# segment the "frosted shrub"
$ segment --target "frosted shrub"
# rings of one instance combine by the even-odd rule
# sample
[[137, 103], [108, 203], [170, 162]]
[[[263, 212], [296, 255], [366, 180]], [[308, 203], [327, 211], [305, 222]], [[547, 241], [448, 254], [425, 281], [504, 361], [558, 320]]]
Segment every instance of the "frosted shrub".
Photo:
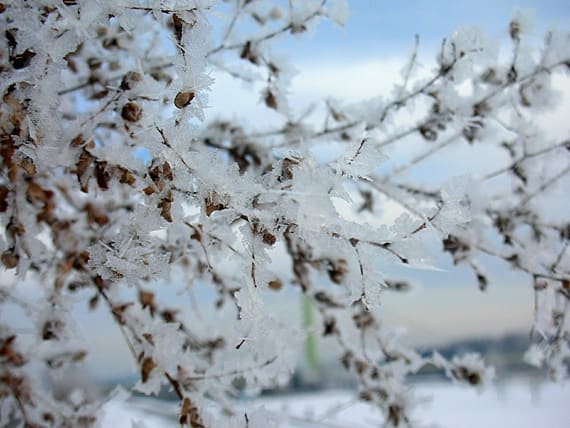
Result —
[[[538, 48], [527, 39], [530, 24], [526, 16], [516, 16], [508, 27], [510, 53], [501, 56], [495, 42], [477, 30], [464, 27], [443, 42], [430, 77], [416, 78], [418, 42], [391, 99], [377, 97], [353, 106], [339, 100], [325, 100], [313, 116], [294, 117], [287, 94], [294, 67], [272, 49], [272, 41], [291, 35], [302, 37], [325, 18], [342, 25], [349, 15], [345, 1], [193, 0], [136, 1], [132, 0], [15, 1], [0, 3], [1, 38], [0, 177], [1, 261], [5, 269], [0, 290], [0, 306], [17, 306], [31, 327], [23, 331], [4, 318], [0, 326], [0, 426], [14, 421], [28, 427], [95, 426], [100, 403], [79, 393], [61, 397], [42, 384], [38, 372], [54, 376], [83, 362], [87, 354], [78, 339], [71, 308], [105, 306], [124, 336], [141, 375], [135, 390], [151, 395], [170, 387], [180, 399], [179, 424], [194, 427], [275, 426], [277, 417], [262, 409], [244, 415], [233, 406], [234, 380], [241, 377], [249, 388], [271, 388], [292, 374], [305, 334], [296, 322], [280, 320], [265, 307], [267, 295], [298, 289], [315, 307], [321, 334], [337, 341], [341, 363], [358, 381], [360, 398], [383, 410], [384, 426], [410, 426], [411, 399], [406, 377], [431, 364], [455, 381], [480, 387], [494, 375], [478, 355], [457, 356], [448, 361], [440, 355], [424, 356], [402, 345], [378, 309], [385, 293], [408, 290], [408, 279], [389, 277], [385, 265], [427, 266], [437, 245], [457, 263], [471, 267], [482, 291], [492, 283], [483, 270], [488, 255], [528, 275], [536, 294], [534, 344], [525, 359], [546, 368], [554, 379], [567, 377], [570, 285], [568, 206], [552, 209], [553, 194], [570, 185], [569, 141], [551, 139], [532, 118], [555, 104], [558, 95], [551, 81], [570, 68], [569, 34], [550, 32]], [[260, 103], [282, 115], [277, 125], [249, 124], [209, 117], [206, 108], [213, 70], [258, 85]], [[185, 323], [184, 315], [165, 305], [148, 284], [184, 277], [190, 288], [210, 287], [217, 295], [212, 308], [229, 321], [216, 328]], [[500, 166], [447, 182], [440, 188], [429, 188], [407, 172], [455, 144], [470, 154], [502, 158]], [[390, 151], [410, 143], [420, 150], [386, 173], [379, 169]], [[399, 203], [404, 213], [392, 223], [379, 222], [379, 209], [389, 201]], [[324, 146], [336, 147], [336, 156], [324, 162], [315, 153]], [[39, 285], [33, 297], [23, 289], [28, 282]], [[227, 17], [223, 28], [213, 31], [211, 22]], [[413, 121], [402, 121], [400, 112], [413, 110]], [[275, 269], [277, 259], [288, 269]]]

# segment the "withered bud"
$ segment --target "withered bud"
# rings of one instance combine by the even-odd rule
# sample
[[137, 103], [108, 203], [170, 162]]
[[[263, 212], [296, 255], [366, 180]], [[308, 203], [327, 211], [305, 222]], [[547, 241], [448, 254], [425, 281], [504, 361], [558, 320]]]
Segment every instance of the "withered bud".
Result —
[[304, 32], [307, 31], [307, 27], [303, 24], [292, 24], [290, 28], [291, 35], [292, 34], [299, 34]]
[[336, 327], [336, 322], [335, 318], [330, 317], [332, 318], [326, 318], [323, 322], [324, 325], [323, 336], [328, 336], [334, 334], [338, 331]]
[[479, 289], [482, 291], [486, 290], [486, 289], [488, 285], [488, 280], [486, 276], [479, 272], [478, 273], [477, 271], [476, 276], [478, 283]]
[[279, 74], [280, 70], [278, 66], [271, 62], [269, 62], [268, 65], [268, 67], [271, 72], [272, 73], [276, 75]]
[[343, 281], [348, 271], [347, 262], [345, 259], [338, 259], [340, 260], [330, 261], [327, 267], [327, 272], [331, 281], [336, 284], [341, 284]]
[[277, 240], [277, 238], [271, 233], [266, 229], [265, 228], [262, 232], [262, 239], [264, 243], [271, 246], [275, 244]]
[[179, 43], [181, 42], [183, 34], [183, 26], [185, 22], [178, 14], [173, 14], [172, 17], [172, 21], [174, 28], [176, 38]]
[[272, 109], [277, 110], [278, 108], [278, 104], [277, 99], [275, 95], [272, 91], [268, 90], [264, 99], [266, 106]]
[[27, 49], [23, 53], [18, 55], [12, 56], [10, 57], [10, 61], [14, 68], [15, 69], [21, 69], [25, 68], [29, 66], [32, 58], [36, 57], [36, 53], [30, 50], [31, 49]]
[[356, 314], [352, 317], [355, 324], [359, 329], [364, 329], [370, 327], [374, 324], [374, 318], [368, 313], [358, 313], [360, 314]]
[[129, 102], [124, 105], [121, 112], [121, 116], [125, 121], [134, 122], [139, 121], [142, 115], [142, 108], [137, 104], [133, 102]]
[[408, 291], [411, 289], [411, 285], [407, 282], [402, 280], [386, 280], [385, 282], [389, 289], [395, 291]]
[[139, 300], [143, 308], [150, 307], [152, 310], [155, 306], [154, 301], [154, 294], [153, 292], [145, 291], [140, 291], [139, 294]]
[[6, 211], [8, 207], [8, 204], [7, 197], [10, 192], [8, 188], [9, 187], [3, 186], [5, 185], [0, 185], [0, 213]]
[[102, 209], [91, 203], [87, 203], [84, 209], [86, 211], [88, 219], [88, 223], [92, 225], [92, 224], [96, 223], [97, 225], [102, 226], [109, 222], [109, 217], [104, 213]]
[[253, 64], [259, 64], [259, 58], [252, 48], [252, 44], [251, 41], [247, 41], [244, 45], [240, 53], [240, 57], [241, 59], [245, 59], [252, 63]]
[[544, 290], [548, 288], [548, 285], [546, 281], [542, 280], [535, 280], [534, 284], [533, 286], [536, 291], [540, 291]]
[[47, 203], [49, 199], [53, 198], [53, 192], [48, 190], [44, 189], [39, 185], [31, 180], [28, 184], [27, 192], [26, 193], [28, 200], [34, 203], [39, 202], [43, 203]]
[[276, 291], [280, 290], [283, 286], [283, 284], [280, 280], [276, 279], [268, 282], [268, 284], [267, 284], [270, 289]]
[[161, 316], [164, 321], [168, 323], [176, 322], [176, 311], [174, 310], [168, 310], [168, 309], [161, 312]]
[[15, 251], [12, 250], [7, 250], [2, 253], [1, 258], [2, 263], [7, 269], [11, 269], [16, 267], [18, 263], [19, 259], [19, 255], [13, 252]]
[[461, 366], [453, 369], [452, 372], [453, 376], [458, 380], [467, 382], [471, 385], [479, 385], [481, 382], [481, 376], [478, 372], [470, 370], [466, 367]]
[[144, 358], [141, 364], [141, 378], [143, 383], [147, 382], [153, 369], [157, 366], [156, 364], [151, 357], [148, 357]]
[[134, 71], [129, 71], [124, 75], [122, 80], [121, 83], [120, 88], [124, 90], [129, 90], [133, 88], [140, 82], [143, 80], [143, 76], [141, 73]]
[[346, 351], [341, 358], [341, 362], [344, 368], [347, 370], [350, 368], [350, 365], [354, 357], [353, 353], [350, 351]]
[[520, 30], [521, 30], [519, 21], [514, 20], [509, 23], [509, 34], [511, 38], [512, 39], [516, 41], [520, 40]]
[[163, 176], [169, 180], [170, 181], [172, 181], [174, 177], [173, 176], [172, 170], [169, 163], [166, 160], [163, 164], [162, 168]]
[[347, 120], [347, 116], [343, 113], [331, 107], [329, 107], [329, 110], [333, 119], [334, 120], [338, 122], [346, 121]]
[[22, 355], [15, 350], [13, 346], [14, 340], [15, 342], [17, 336], [13, 335], [1, 340], [0, 345], [0, 356], [4, 361], [4, 362], [14, 366], [19, 367], [25, 364], [25, 360]]
[[213, 198], [208, 197], [205, 201], [206, 215], [209, 217], [212, 213], [216, 211], [225, 209], [225, 206], [221, 203], [214, 202]]
[[278, 7], [274, 7], [270, 10], [269, 14], [269, 18], [275, 20], [280, 19], [282, 16], [281, 8], [280, 10]]
[[89, 309], [92, 310], [96, 309], [97, 305], [98, 307], [99, 300], [99, 296], [100, 295], [96, 294], [89, 300]]
[[62, 330], [64, 326], [62, 321], [58, 320], [49, 320], [45, 322], [42, 331], [42, 339], [48, 341], [46, 340], [51, 340], [58, 339], [59, 334]]
[[87, 59], [87, 64], [90, 70], [95, 70], [100, 68], [102, 64], [102, 62], [100, 58], [92, 57]]
[[109, 190], [109, 182], [111, 178], [111, 174], [106, 169], [107, 165], [107, 161], [98, 161], [95, 165], [95, 176], [98, 186], [103, 190]]
[[171, 211], [172, 204], [171, 201], [167, 200], [168, 199], [163, 199], [158, 204], [158, 208], [162, 209], [160, 215], [168, 222], [172, 223], [173, 219]]
[[181, 91], [176, 94], [174, 101], [174, 105], [179, 109], [182, 109], [191, 103], [195, 96], [195, 92], [191, 91]]
[[34, 176], [37, 172], [36, 166], [35, 165], [32, 159], [27, 156], [25, 156], [20, 162], [20, 167], [28, 174], [32, 176]]
[[145, 194], [146, 195], [148, 196], [156, 192], [153, 186], [148, 186], [144, 188], [143, 191]]
[[121, 174], [120, 179], [119, 178], [120, 183], [126, 184], [130, 186], [132, 186], [136, 183], [136, 179], [134, 175], [128, 171], [129, 170], [124, 169]]
[[418, 130], [422, 136], [422, 137], [428, 141], [433, 141], [437, 140], [438, 136], [438, 135], [437, 131], [432, 128], [431, 126], [427, 125], [421, 125]]

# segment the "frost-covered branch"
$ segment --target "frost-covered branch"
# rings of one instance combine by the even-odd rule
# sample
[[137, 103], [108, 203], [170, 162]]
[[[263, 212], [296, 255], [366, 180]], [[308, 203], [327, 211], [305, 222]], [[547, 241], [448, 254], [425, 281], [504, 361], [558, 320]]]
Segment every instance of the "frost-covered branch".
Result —
[[[348, 14], [344, 0], [268, 2], [264, 0], [202, 1], [125, 2], [44, 0], [1, 4], [2, 40], [0, 128], [0, 251], [2, 264], [17, 282], [0, 284], [0, 308], [16, 306], [31, 326], [24, 331], [2, 318], [0, 325], [0, 424], [19, 423], [28, 426], [95, 426], [98, 406], [96, 397], [58, 397], [37, 379], [38, 370], [52, 377], [82, 363], [88, 354], [75, 329], [74, 308], [95, 309], [101, 301], [131, 351], [140, 379], [133, 389], [150, 395], [172, 387], [180, 402], [179, 424], [195, 428], [223, 426], [271, 426], [262, 410], [244, 418], [232, 399], [238, 378], [253, 390], [275, 387], [295, 371], [299, 349], [308, 333], [299, 320], [281, 319], [265, 307], [269, 295], [296, 288], [317, 310], [317, 333], [336, 342], [339, 360], [357, 381], [359, 399], [382, 410], [385, 427], [413, 426], [414, 399], [406, 379], [424, 367], [434, 366], [454, 381], [481, 387], [494, 376], [479, 355], [425, 356], [404, 345], [379, 310], [386, 293], [407, 291], [412, 281], [408, 277], [392, 278], [385, 266], [423, 267], [434, 263], [433, 250], [438, 245], [454, 262], [471, 268], [481, 291], [494, 285], [484, 266], [488, 255], [527, 275], [536, 297], [534, 344], [525, 357], [531, 364], [547, 367], [552, 378], [567, 378], [569, 357], [570, 231], [566, 205], [561, 208], [555, 192], [570, 185], [568, 140], [550, 137], [533, 119], [554, 105], [557, 91], [552, 77], [567, 78], [570, 61], [569, 34], [551, 32], [542, 46], [529, 46], [520, 16], [509, 24], [511, 54], [503, 58], [493, 42], [480, 32], [464, 27], [442, 43], [431, 72], [423, 79], [414, 75], [421, 57], [418, 37], [399, 83], [390, 98], [376, 97], [351, 105], [331, 98], [320, 103], [323, 122], [308, 114], [295, 117], [287, 95], [293, 67], [271, 49], [279, 38], [310, 32], [322, 18], [343, 24]], [[210, 117], [206, 106], [214, 68], [238, 79], [261, 83], [261, 103], [280, 114], [281, 122], [271, 126]], [[185, 293], [207, 288], [215, 297], [209, 309], [223, 322], [213, 325], [200, 318], [187, 320], [199, 310], [164, 304], [159, 287], [179, 281]], [[451, 148], [460, 151], [464, 165], [478, 165], [471, 177], [450, 178], [445, 164], [438, 165], [437, 178], [420, 171], [433, 161], [444, 162]], [[383, 218], [381, 209], [394, 202], [402, 212], [395, 221]], [[318, 152], [324, 145], [332, 156], [322, 159]], [[38, 292], [37, 298], [23, 292], [28, 285]]]

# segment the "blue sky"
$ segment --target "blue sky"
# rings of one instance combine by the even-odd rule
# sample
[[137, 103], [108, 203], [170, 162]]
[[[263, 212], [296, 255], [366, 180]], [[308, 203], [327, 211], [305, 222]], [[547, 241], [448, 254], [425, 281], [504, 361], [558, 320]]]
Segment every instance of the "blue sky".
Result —
[[570, 23], [570, 2], [557, 0], [535, 1], [493, 1], [489, 0], [471, 1], [428, 0], [393, 2], [387, 2], [379, 0], [354, 0], [349, 2], [351, 9], [351, 15], [345, 28], [341, 29], [329, 22], [322, 23], [313, 37], [308, 40], [304, 38], [297, 42], [287, 42], [294, 45], [293, 56], [300, 60], [315, 60], [315, 52], [319, 53], [316, 59], [333, 58], [349, 60], [358, 60], [397, 55], [407, 51], [413, 43], [415, 33], [419, 35], [423, 46], [436, 47], [444, 37], [448, 37], [461, 25], [477, 26], [493, 35], [506, 34], [509, 21], [517, 9], [531, 9], [536, 11], [535, 27], [539, 34], [553, 25], [559, 28], [567, 28]]

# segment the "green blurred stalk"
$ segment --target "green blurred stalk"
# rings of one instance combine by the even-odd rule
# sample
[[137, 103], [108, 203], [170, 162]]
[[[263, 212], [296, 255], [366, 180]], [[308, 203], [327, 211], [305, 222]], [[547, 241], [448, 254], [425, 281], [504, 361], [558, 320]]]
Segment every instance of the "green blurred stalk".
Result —
[[315, 321], [314, 308], [311, 299], [304, 295], [303, 296], [303, 325], [305, 330], [309, 332], [306, 339], [305, 348], [305, 355], [307, 366], [309, 372], [316, 372], [318, 364], [317, 339], [314, 331], [311, 331]]

